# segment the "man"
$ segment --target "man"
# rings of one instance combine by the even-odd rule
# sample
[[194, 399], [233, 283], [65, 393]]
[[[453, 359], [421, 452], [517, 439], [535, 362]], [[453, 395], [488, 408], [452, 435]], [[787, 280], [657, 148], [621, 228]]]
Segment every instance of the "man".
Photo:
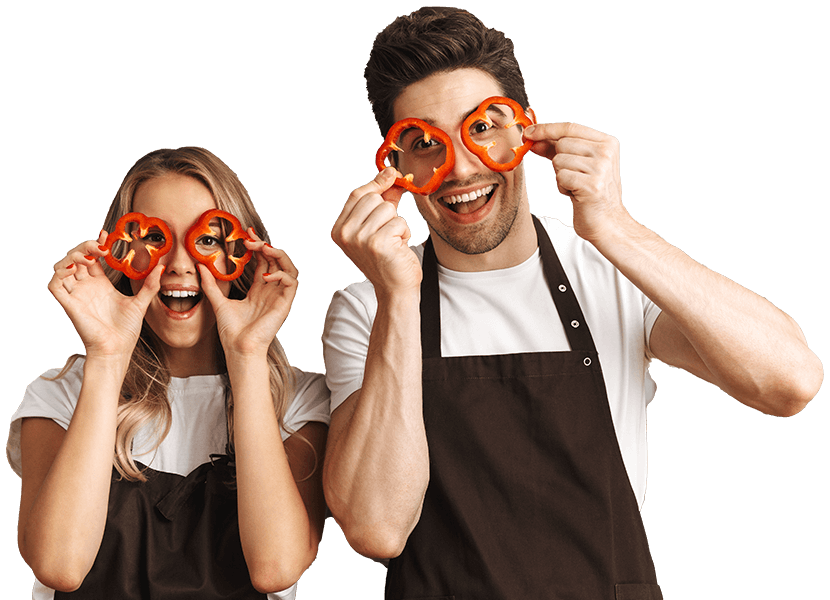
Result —
[[[522, 165], [509, 171], [490, 170], [462, 139], [462, 124], [487, 98], [506, 95], [532, 115], [510, 41], [463, 10], [426, 8], [396, 20], [376, 38], [366, 73], [370, 100], [383, 135], [401, 119], [416, 118], [449, 135], [455, 163], [436, 191], [413, 195], [431, 234], [428, 244], [409, 249], [409, 229], [396, 210], [402, 194], [393, 168], [382, 171], [374, 180], [352, 192], [332, 231], [333, 238], [369, 280], [336, 294], [327, 318], [324, 345], [333, 410], [324, 475], [327, 503], [352, 546], [363, 555], [388, 560], [387, 598], [610, 598], [649, 599], [661, 597], [639, 514], [645, 487], [645, 408], [654, 393], [647, 362], [654, 357], [713, 383], [743, 403], [772, 415], [795, 415], [817, 393], [823, 371], [794, 321], [763, 299], [697, 263], [628, 216], [621, 200], [618, 143], [614, 138], [580, 125], [557, 123], [525, 127], [517, 143], [532, 142], [531, 151], [552, 161], [558, 189], [573, 202], [573, 230], [530, 215]], [[405, 152], [392, 158], [397, 168], [412, 157]], [[444, 143], [424, 138], [419, 143], [425, 148]]]

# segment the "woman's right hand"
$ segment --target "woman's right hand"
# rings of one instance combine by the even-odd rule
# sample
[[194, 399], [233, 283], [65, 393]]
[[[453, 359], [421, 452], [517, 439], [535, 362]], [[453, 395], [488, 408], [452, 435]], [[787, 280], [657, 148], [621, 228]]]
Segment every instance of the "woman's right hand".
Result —
[[98, 240], [89, 240], [74, 248], [54, 266], [54, 274], [47, 287], [64, 309], [81, 337], [88, 357], [95, 356], [131, 356], [141, 331], [143, 319], [151, 300], [159, 291], [163, 266], [157, 266], [145, 280], [143, 286], [135, 296], [125, 296], [114, 287], [107, 277], [99, 260], [108, 253], [102, 246], [108, 235], [102, 230]]

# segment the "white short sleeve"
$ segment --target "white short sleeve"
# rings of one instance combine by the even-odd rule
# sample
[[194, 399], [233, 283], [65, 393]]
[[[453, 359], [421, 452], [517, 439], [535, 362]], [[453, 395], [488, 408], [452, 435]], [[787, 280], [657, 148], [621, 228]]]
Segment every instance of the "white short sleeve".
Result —
[[329, 401], [330, 395], [323, 375], [315, 373], [308, 373], [293, 367], [294, 381], [294, 396], [286, 411], [282, 436], [284, 440], [310, 422], [320, 422], [328, 425], [330, 421], [330, 410]]
[[67, 430], [80, 394], [84, 360], [80, 357], [62, 378], [55, 380], [51, 380], [60, 373], [60, 369], [51, 369], [30, 384], [27, 388], [20, 406], [13, 415], [7, 446], [7, 458], [14, 472], [21, 476], [20, 439], [20, 431], [23, 418], [32, 417], [50, 418]]

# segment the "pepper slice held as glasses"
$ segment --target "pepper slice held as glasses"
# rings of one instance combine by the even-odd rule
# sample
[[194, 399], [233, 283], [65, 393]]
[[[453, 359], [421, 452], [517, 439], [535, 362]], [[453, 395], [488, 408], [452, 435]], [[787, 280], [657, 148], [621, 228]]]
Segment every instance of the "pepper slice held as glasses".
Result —
[[[469, 115], [462, 125], [461, 136], [464, 145], [490, 169], [496, 171], [508, 171], [517, 167], [534, 142], [528, 140], [515, 146], [514, 142], [521, 142], [521, 131], [534, 123], [517, 102], [507, 97], [494, 96], [481, 103], [476, 111]], [[513, 133], [509, 130], [517, 126], [521, 127]]]
[[166, 223], [160, 219], [146, 216], [142, 213], [132, 212], [124, 215], [117, 222], [113, 231], [108, 236], [103, 246], [109, 252], [104, 259], [112, 268], [122, 272], [130, 279], [143, 279], [155, 268], [162, 256], [169, 252], [172, 247], [172, 235]]
[[383, 143], [376, 153], [376, 164], [380, 172], [391, 165], [405, 176], [395, 180], [395, 184], [417, 195], [428, 195], [437, 190], [446, 176], [454, 168], [455, 156], [451, 140], [445, 132], [417, 118], [408, 118], [395, 123], [387, 134]]
[[[234, 280], [241, 276], [246, 265], [252, 257], [252, 251], [244, 247], [242, 240], [248, 240], [252, 239], [242, 227], [238, 219], [229, 213], [218, 209], [212, 209], [203, 213], [196, 223], [187, 231], [185, 238], [185, 246], [191, 256], [206, 266], [215, 278], [224, 281]], [[227, 273], [220, 269], [216, 264], [223, 259], [227, 260], [226, 268], [233, 265], [233, 270]]]

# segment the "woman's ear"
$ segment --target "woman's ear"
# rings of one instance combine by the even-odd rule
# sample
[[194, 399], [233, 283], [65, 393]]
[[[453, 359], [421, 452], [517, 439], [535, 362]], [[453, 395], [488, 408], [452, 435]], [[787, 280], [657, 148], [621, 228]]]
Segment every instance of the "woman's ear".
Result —
[[528, 107], [525, 110], [525, 112], [529, 117], [534, 124], [538, 123], [537, 122], [535, 115], [535, 113], [532, 108]]

